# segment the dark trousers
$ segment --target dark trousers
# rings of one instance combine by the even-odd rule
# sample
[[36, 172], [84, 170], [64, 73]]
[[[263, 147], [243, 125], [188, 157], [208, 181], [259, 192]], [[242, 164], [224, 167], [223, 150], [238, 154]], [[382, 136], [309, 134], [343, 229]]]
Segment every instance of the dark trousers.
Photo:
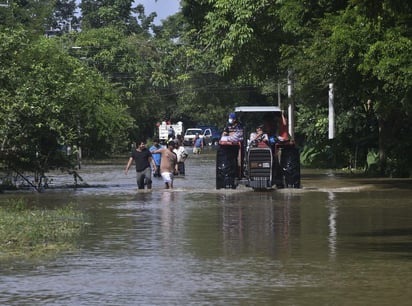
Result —
[[152, 175], [150, 166], [149, 168], [148, 166], [145, 170], [136, 172], [136, 178], [138, 189], [144, 189], [144, 186], [147, 185], [147, 189], [151, 189], [152, 187], [152, 182], [151, 177]]
[[184, 162], [179, 162], [178, 165], [178, 169], [179, 175], [183, 175], [184, 177], [185, 173], [185, 166]]

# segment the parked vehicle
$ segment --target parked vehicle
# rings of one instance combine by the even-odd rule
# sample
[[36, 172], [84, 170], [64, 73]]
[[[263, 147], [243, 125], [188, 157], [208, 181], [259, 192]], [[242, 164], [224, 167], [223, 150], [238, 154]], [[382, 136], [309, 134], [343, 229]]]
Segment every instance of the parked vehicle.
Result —
[[203, 130], [200, 128], [188, 128], [185, 133], [183, 142], [185, 146], [192, 146], [193, 144], [194, 139], [196, 135], [199, 135], [200, 138], [203, 138]]
[[236, 107], [235, 112], [242, 125], [243, 129], [244, 140], [240, 142], [219, 141], [219, 146], [217, 151], [216, 166], [216, 189], [227, 188], [235, 189], [240, 183], [255, 190], [270, 189], [276, 185], [277, 188], [300, 188], [300, 162], [299, 151], [293, 140], [277, 138], [276, 132], [271, 132], [267, 131], [270, 141], [261, 145], [253, 145], [247, 140], [251, 132], [265, 120], [270, 122], [272, 126], [276, 127], [282, 115], [280, 108], [275, 106], [244, 106], [240, 107]]
[[210, 136], [210, 140], [209, 137], [205, 137], [210, 141], [205, 144], [210, 145], [217, 145], [221, 136], [222, 132], [215, 126], [212, 126], [198, 125], [197, 128], [201, 128], [204, 132], [202, 133], [206, 136], [209, 136], [209, 131], [208, 131], [209, 129], [211, 133]]
[[209, 145], [213, 144], [213, 138], [214, 136], [212, 132], [211, 128], [202, 128], [199, 127], [195, 128], [188, 128], [185, 133], [184, 138], [184, 145], [187, 146], [191, 146], [193, 145], [193, 141], [196, 135], [197, 133], [201, 139], [203, 139], [205, 145]]

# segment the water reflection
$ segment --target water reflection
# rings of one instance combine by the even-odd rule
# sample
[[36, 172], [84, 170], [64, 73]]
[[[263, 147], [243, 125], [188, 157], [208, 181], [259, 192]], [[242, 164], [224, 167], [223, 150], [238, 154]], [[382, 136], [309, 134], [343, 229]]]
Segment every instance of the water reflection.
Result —
[[[274, 243], [276, 239], [277, 232], [276, 225], [283, 223], [280, 219], [281, 215], [276, 212], [273, 203], [273, 198], [268, 194], [261, 194], [254, 197], [254, 202], [245, 201], [246, 194], [242, 196], [236, 195], [220, 196], [219, 200], [222, 206], [222, 229], [224, 248], [224, 254], [229, 255], [242, 253], [246, 249], [252, 249], [257, 251], [263, 247], [271, 253], [274, 253]], [[255, 207], [259, 204], [259, 210]]]
[[412, 297], [409, 291], [412, 242], [412, 191], [406, 187], [387, 190], [387, 184], [374, 184], [317, 174], [303, 180], [304, 189], [255, 192], [242, 187], [237, 190], [215, 190], [213, 154], [188, 158], [186, 178], [176, 178], [175, 190], [164, 190], [161, 180], [154, 182], [154, 189], [149, 192], [138, 192], [134, 183], [122, 175], [123, 166], [98, 167], [98, 176], [91, 168], [87, 169], [95, 183], [100, 179], [110, 183], [108, 187], [23, 195], [35, 203], [47, 203], [51, 205], [64, 205], [71, 202], [88, 213], [92, 224], [81, 238], [77, 252], [62, 254], [51, 260], [0, 263], [0, 304], [12, 305], [31, 304], [74, 305], [84, 304], [121, 305], [319, 305], [334, 303], [338, 305], [407, 305]]
[[336, 223], [338, 208], [337, 209], [337, 204], [335, 201], [335, 194], [332, 192], [328, 192], [328, 196], [329, 220], [329, 239], [328, 237], [329, 245], [329, 250], [330, 254], [329, 255], [331, 259], [335, 259], [336, 255], [337, 230]]

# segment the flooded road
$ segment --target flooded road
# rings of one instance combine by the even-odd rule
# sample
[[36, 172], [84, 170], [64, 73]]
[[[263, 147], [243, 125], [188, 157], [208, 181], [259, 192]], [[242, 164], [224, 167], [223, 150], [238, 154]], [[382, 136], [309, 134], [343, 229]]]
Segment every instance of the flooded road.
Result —
[[[1, 194], [0, 201], [24, 197], [33, 202], [57, 206], [72, 203], [89, 214], [91, 224], [85, 231], [78, 243], [78, 250], [49, 259], [0, 262], [0, 305], [347, 305], [410, 305], [412, 276], [412, 184], [410, 180], [388, 180], [348, 179], [323, 171], [303, 173], [302, 189], [257, 192], [241, 187], [236, 190], [215, 190], [215, 154], [211, 153], [198, 156], [190, 155], [186, 165], [186, 177], [176, 179], [174, 191], [164, 190], [161, 179], [155, 179], [153, 192], [137, 192], [133, 171], [127, 177], [122, 173], [128, 157], [121, 164], [84, 166], [80, 174], [93, 188], [48, 190], [44, 193]], [[55, 182], [62, 178], [55, 176]]]

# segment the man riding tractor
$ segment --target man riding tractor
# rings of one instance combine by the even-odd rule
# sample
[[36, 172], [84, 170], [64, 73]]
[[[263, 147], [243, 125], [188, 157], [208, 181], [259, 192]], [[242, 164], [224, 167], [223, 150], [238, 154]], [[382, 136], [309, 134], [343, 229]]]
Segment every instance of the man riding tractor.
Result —
[[[300, 188], [300, 165], [299, 152], [293, 140], [288, 137], [286, 121], [279, 107], [273, 106], [244, 106], [235, 108], [235, 113], [230, 114], [227, 126], [219, 142], [216, 163], [216, 189], [226, 188], [235, 189], [240, 183], [255, 190], [270, 189], [276, 185], [277, 188]], [[248, 131], [256, 130], [255, 126], [260, 126], [266, 137], [262, 137], [262, 142], [257, 139], [245, 140], [244, 135], [248, 135]]]

